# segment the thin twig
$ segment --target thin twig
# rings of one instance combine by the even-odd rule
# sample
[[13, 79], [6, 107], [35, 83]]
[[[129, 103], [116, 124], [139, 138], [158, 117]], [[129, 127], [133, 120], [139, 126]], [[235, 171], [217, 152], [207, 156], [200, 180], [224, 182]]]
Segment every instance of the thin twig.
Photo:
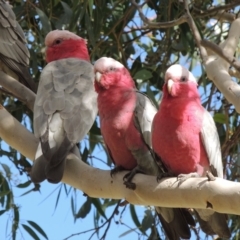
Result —
[[[117, 26], [123, 21], [124, 17], [123, 15], [123, 17], [119, 19], [109, 31], [105, 34], [104, 35], [104, 36], [109, 36], [112, 32], [114, 32]], [[91, 51], [91, 55], [96, 52], [101, 44], [105, 42], [105, 40], [106, 42], [105, 37], [103, 38], [105, 39], [103, 39], [96, 43], [96, 44], [93, 48], [92, 53]], [[135, 9], [131, 7], [125, 12], [125, 15], [127, 15], [132, 11]]]
[[[205, 12], [203, 14], [197, 15], [199, 14], [194, 14], [194, 10], [192, 14], [195, 17], [201, 17], [199, 18], [207, 17], [211, 18], [216, 19], [221, 22], [227, 22], [231, 23], [232, 22], [236, 19], [236, 15], [232, 13], [229, 13], [224, 10], [223, 10], [216, 12], [215, 15], [211, 14], [207, 15], [204, 14]], [[202, 13], [203, 10], [198, 9], [198, 11], [201, 11]]]
[[[228, 13], [225, 11], [232, 8], [238, 5], [240, 1], [237, 1], [232, 3], [221, 6], [212, 7], [207, 10], [203, 10], [196, 8], [198, 7], [193, 7], [193, 15], [197, 17], [216, 17], [216, 15], [219, 20], [225, 20], [229, 22], [232, 22], [236, 18], [234, 14]], [[132, 5], [134, 5], [138, 11], [141, 19], [147, 26], [149, 28], [153, 28], [157, 29], [162, 28], [168, 28], [173, 27], [177, 25], [179, 25], [187, 21], [187, 17], [186, 14], [183, 15], [179, 18], [175, 20], [164, 22], [153, 22], [148, 19], [144, 14], [141, 6], [137, 4], [135, 0], [131, 0]], [[145, 1], [142, 5], [141, 3], [142, 6], [145, 5]]]
[[106, 235], [111, 224], [111, 220], [112, 220], [117, 211], [119, 206], [120, 206], [121, 200], [119, 200], [110, 217], [101, 225], [96, 228], [91, 229], [81, 232], [72, 234], [69, 236], [63, 239], [63, 240], [67, 240], [71, 238], [72, 237], [86, 233], [91, 232], [89, 231], [94, 231], [91, 235], [89, 239], [91, 239], [96, 232], [103, 227], [108, 223], [107, 228], [105, 230], [103, 236], [99, 239], [105, 239]]
[[147, 17], [146, 18], [142, 10], [141, 6], [138, 5], [135, 1], [136, 0], [131, 0], [132, 5], [135, 6], [139, 13], [139, 15], [141, 19], [148, 27], [153, 28], [159, 29], [160, 28], [168, 28], [173, 27], [177, 25], [179, 25], [187, 21], [187, 16], [185, 15], [183, 15], [179, 18], [175, 20], [166, 22], [154, 22], [150, 21]]
[[192, 31], [195, 41], [199, 49], [202, 60], [204, 65], [205, 65], [207, 58], [208, 60], [208, 55], [206, 49], [201, 44], [201, 39], [202, 41], [200, 34], [196, 25], [190, 13], [188, 5], [188, 1], [186, 0], [184, 0], [184, 5], [187, 17], [187, 21], [189, 26]]
[[225, 142], [222, 146], [222, 154], [223, 158], [227, 157], [229, 154], [230, 149], [236, 145], [239, 141], [240, 137], [240, 125], [239, 125], [234, 132], [234, 133], [230, 138], [229, 140]]
[[239, 0], [228, 4], [216, 6], [214, 7], [210, 7], [210, 8], [206, 10], [202, 10], [197, 7], [193, 6], [193, 14], [198, 16], [201, 17], [213, 17], [217, 15], [217, 16], [221, 16], [227, 20], [229, 20], [233, 21], [235, 19], [235, 15], [233, 14], [228, 13], [228, 15], [225, 15], [226, 11], [227, 10], [231, 9], [239, 5], [240, 3], [240, 1]]

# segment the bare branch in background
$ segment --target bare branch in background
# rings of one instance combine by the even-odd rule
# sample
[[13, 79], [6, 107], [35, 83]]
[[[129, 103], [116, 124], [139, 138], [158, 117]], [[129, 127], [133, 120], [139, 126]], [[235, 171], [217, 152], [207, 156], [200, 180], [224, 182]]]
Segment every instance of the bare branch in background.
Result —
[[[198, 14], [194, 14], [193, 13], [194, 17], [198, 17], [198, 16], [202, 18], [205, 17], [210, 17], [217, 20], [221, 22], [230, 22], [230, 23], [236, 19], [236, 18], [235, 14], [231, 13], [225, 12], [225, 10], [220, 10], [222, 11], [218, 11], [215, 15], [210, 14], [206, 16], [204, 15], [206, 14], [202, 14], [199, 16]], [[197, 10], [201, 12], [201, 10]]]
[[203, 63], [204, 65], [206, 61], [208, 57], [208, 55], [206, 50], [201, 44], [201, 37], [196, 25], [189, 11], [188, 2], [188, 0], [184, 0], [184, 5], [187, 16], [187, 21], [190, 28], [192, 32], [197, 45], [200, 51], [201, 58], [202, 58]]
[[33, 111], [34, 104], [36, 95], [35, 94], [35, 93], [30, 90], [30, 89], [26, 87], [18, 81], [6, 74], [2, 71], [0, 69], [0, 85], [5, 89], [11, 93], [12, 95], [25, 104], [29, 109]]
[[[153, 28], [159, 29], [160, 28], [168, 28], [173, 27], [177, 25], [179, 25], [187, 21], [186, 16], [187, 15], [183, 15], [179, 18], [175, 20], [166, 22], [153, 22], [148, 19], [143, 13], [141, 6], [137, 4], [134, 0], [131, 0], [132, 5], [134, 5], [138, 11], [141, 19], [148, 27]], [[145, 4], [144, 2], [143, 6]]]
[[202, 10], [195, 6], [193, 6], [193, 12], [192, 14], [197, 16], [200, 17], [208, 17], [219, 18], [220, 22], [221, 20], [225, 20], [231, 22], [236, 19], [235, 14], [225, 12], [239, 5], [240, 3], [239, 1], [232, 1], [234, 2], [223, 5], [211, 7], [210, 8], [206, 10]]
[[230, 139], [225, 142], [222, 146], [222, 154], [223, 158], [227, 157], [229, 154], [230, 149], [233, 147], [239, 142], [240, 138], [240, 126], [238, 126], [231, 137], [230, 138]]
[[[239, 5], [239, 1], [235, 1], [235, 2], [227, 4], [222, 6], [218, 6], [212, 7], [207, 10], [202, 10], [194, 6], [193, 7], [193, 12], [192, 14], [197, 17], [203, 18], [204, 17], [212, 17], [221, 21], [225, 21], [230, 22], [234, 21], [236, 17], [235, 14], [225, 12], [228, 10]], [[153, 22], [148, 19], [144, 14], [141, 7], [147, 3], [145, 1], [141, 6], [137, 4], [135, 0], [131, 0], [132, 5], [135, 6], [139, 13], [139, 15], [142, 21], [146, 24], [148, 28], [152, 28], [156, 29], [163, 28], [168, 28], [173, 27], [177, 25], [179, 25], [187, 21], [187, 17], [190, 15], [188, 12], [188, 16], [185, 14], [183, 15], [179, 18], [178, 19], [166, 22]]]

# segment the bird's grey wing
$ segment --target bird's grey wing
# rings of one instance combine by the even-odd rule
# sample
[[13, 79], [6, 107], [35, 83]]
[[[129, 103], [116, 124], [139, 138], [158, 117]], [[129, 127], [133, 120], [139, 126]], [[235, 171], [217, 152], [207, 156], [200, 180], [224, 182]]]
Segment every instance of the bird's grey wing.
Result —
[[158, 176], [159, 174], [159, 170], [156, 161], [155, 161], [152, 149], [151, 136], [152, 122], [154, 117], [157, 112], [156, 108], [147, 96], [140, 92], [136, 91], [136, 103], [134, 111], [134, 124], [135, 126], [138, 130], [143, 140], [146, 145], [146, 148], [136, 149], [131, 149], [131, 152], [137, 161], [138, 165], [138, 168], [142, 169], [146, 174], [148, 174]]
[[[201, 139], [206, 151], [209, 161], [210, 166], [212, 165], [213, 167], [216, 171], [217, 176], [223, 178], [223, 169], [221, 151], [220, 143], [218, 133], [213, 119], [211, 115], [208, 111], [205, 110], [203, 114], [203, 121], [200, 136], [201, 134]], [[215, 175], [214, 171], [213, 174]]]
[[139, 131], [141, 131], [143, 137], [146, 144], [151, 148], [152, 148], [151, 136], [151, 132], [153, 119], [156, 113], [157, 113], [157, 109], [156, 108], [149, 98], [144, 94], [140, 92], [137, 91], [136, 94], [137, 99], [136, 103], [135, 112], [135, 118], [136, 126], [138, 126]]
[[12, 10], [10, 5], [4, 1], [0, 0], [0, 5], [0, 60], [12, 71], [18, 76], [20, 82], [21, 82], [29, 88], [35, 92], [36, 92], [36, 87], [35, 83], [32, 79], [28, 69], [30, 55], [26, 45], [26, 40], [22, 29], [16, 20], [15, 14]]
[[[219, 138], [216, 126], [212, 117], [210, 113], [204, 109], [203, 116], [202, 126], [200, 134], [202, 142], [205, 148], [209, 161], [210, 167], [210, 171], [216, 176], [223, 178], [223, 169], [221, 151]], [[218, 234], [222, 238], [229, 239], [231, 235], [227, 223], [227, 215], [221, 213], [213, 212], [213, 210], [199, 209], [195, 209], [197, 214], [196, 215], [199, 221], [199, 223], [203, 231], [208, 234]]]
[[[60, 113], [61, 117], [64, 122], [64, 129], [67, 135], [68, 139], [72, 142], [79, 142], [88, 132], [95, 121], [98, 109], [97, 108], [97, 94], [94, 87], [94, 77], [93, 66], [89, 62], [81, 60], [75, 59], [63, 59], [62, 63], [69, 69], [69, 74], [64, 74], [64, 78], [68, 81], [68, 85], [65, 91], [65, 99], [66, 97], [65, 107]], [[60, 90], [64, 87], [61, 81], [55, 83], [55, 88]], [[75, 80], [71, 83], [70, 79], [74, 79]]]
[[[64, 93], [55, 91], [53, 81], [53, 72], [56, 67], [54, 62], [47, 65], [43, 70], [40, 77], [39, 86], [36, 97], [34, 107], [34, 133], [36, 137], [40, 140], [35, 157], [35, 161], [34, 161], [30, 175], [33, 182], [40, 182], [48, 178], [48, 173], [52, 169], [54, 169], [54, 163], [51, 163], [52, 156], [64, 138], [64, 134], [59, 134], [63, 132], [62, 128], [63, 121], [61, 120], [59, 112], [54, 115], [54, 110], [51, 112], [45, 110], [46, 105], [54, 105], [58, 109], [63, 109], [65, 105], [64, 97]], [[61, 170], [54, 171], [57, 173], [54, 175], [49, 177], [51, 180], [49, 181], [58, 181], [63, 168], [63, 164], [58, 165], [58, 169], [61, 167]], [[50, 128], [50, 124], [54, 126], [54, 122], [57, 123], [58, 135], [54, 137], [54, 132]]]
[[[147, 96], [139, 92], [136, 92], [137, 100], [135, 110], [135, 125], [141, 133], [142, 136], [149, 149], [148, 151], [143, 151], [139, 150], [131, 153], [137, 158], [138, 166], [142, 169], [148, 174], [158, 176], [163, 171], [159, 166], [155, 160], [155, 156], [152, 151], [151, 134], [153, 118], [157, 112], [157, 109]], [[169, 208], [155, 207], [157, 212], [161, 223], [165, 232], [169, 239], [178, 240], [181, 238], [189, 239], [191, 235], [189, 225], [195, 225], [194, 219], [192, 218], [191, 214], [184, 209], [175, 209]]]
[[[52, 182], [59, 182], [61, 179], [63, 174], [65, 163], [65, 158], [76, 143], [83, 139], [84, 137], [90, 129], [97, 115], [97, 95], [95, 92], [93, 82], [94, 78], [92, 65], [85, 61], [73, 58], [63, 59], [49, 63], [42, 72], [37, 95], [34, 108], [34, 130], [36, 137], [40, 138], [42, 152], [36, 154], [36, 158], [44, 156], [45, 160], [47, 163], [45, 170], [46, 178]], [[34, 172], [38, 171], [33, 169]], [[44, 164], [38, 164], [39, 166]]]

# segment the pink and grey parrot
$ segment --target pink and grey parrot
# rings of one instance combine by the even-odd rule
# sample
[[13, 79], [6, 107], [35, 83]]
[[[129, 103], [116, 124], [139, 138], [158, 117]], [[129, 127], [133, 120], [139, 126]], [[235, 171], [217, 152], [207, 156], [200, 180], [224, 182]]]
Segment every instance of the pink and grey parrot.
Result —
[[27, 43], [22, 29], [16, 20], [15, 14], [12, 10], [10, 5], [3, 0], [0, 0], [0, 70], [11, 76], [36, 93], [37, 87], [30, 74], [28, 66], [29, 64], [29, 59], [30, 55], [26, 43]]
[[[124, 177], [126, 186], [131, 186], [131, 180], [135, 173], [140, 172], [151, 175], [158, 176], [161, 172], [154, 158], [151, 148], [151, 130], [153, 118], [157, 111], [156, 107], [152, 103], [147, 96], [141, 93], [137, 90], [128, 70], [120, 63], [112, 58], [103, 57], [96, 61], [94, 66], [95, 78], [95, 88], [98, 94], [98, 105], [101, 129], [101, 132], [110, 157], [116, 166], [116, 169], [131, 170], [131, 172]], [[169, 239], [176, 240], [182, 238], [190, 238], [191, 234], [188, 224], [193, 225], [195, 224], [191, 214], [184, 209], [174, 209], [155, 207], [162, 225]]]
[[40, 182], [46, 179], [52, 183], [58, 183], [62, 178], [66, 161], [66, 156], [71, 152], [80, 155], [76, 145], [87, 133], [90, 129], [97, 115], [97, 95], [94, 89], [94, 77], [93, 66], [90, 64], [88, 51], [85, 40], [78, 36], [68, 31], [62, 30], [56, 30], [49, 33], [45, 38], [46, 52], [46, 59], [48, 63], [42, 71], [34, 107], [34, 132], [36, 137], [40, 140], [35, 159], [30, 175], [33, 182]]
[[[209, 112], [202, 107], [197, 87], [197, 82], [192, 73], [180, 65], [176, 64], [167, 69], [165, 76], [165, 83], [163, 87], [163, 96], [158, 113], [154, 116], [152, 131], [152, 140], [153, 148], [156, 153], [161, 159], [163, 163], [172, 175], [185, 179], [192, 176], [206, 176], [207, 171], [212, 172], [213, 175], [223, 178], [223, 170], [220, 145], [219, 139], [216, 127], [212, 117]], [[228, 228], [226, 215], [215, 212], [212, 210], [205, 210], [197, 209], [196, 212], [201, 227], [204, 232], [210, 235], [217, 234], [221, 237], [226, 238], [230, 238], [230, 232]]]

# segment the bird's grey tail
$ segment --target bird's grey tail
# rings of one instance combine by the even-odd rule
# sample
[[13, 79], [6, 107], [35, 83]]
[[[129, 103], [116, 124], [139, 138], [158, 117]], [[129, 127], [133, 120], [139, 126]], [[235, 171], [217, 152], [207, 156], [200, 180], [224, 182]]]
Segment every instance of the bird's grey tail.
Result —
[[31, 180], [35, 183], [39, 183], [45, 180], [46, 179], [51, 183], [59, 183], [62, 179], [63, 176], [66, 163], [66, 159], [67, 155], [71, 152], [75, 154], [79, 157], [80, 155], [78, 147], [74, 144], [70, 143], [67, 139], [65, 142], [64, 140], [58, 150], [51, 157], [51, 158], [52, 159], [46, 157], [48, 156], [44, 154], [40, 156], [35, 160], [30, 173]]
[[43, 155], [42, 154], [39, 158], [35, 159], [35, 160], [33, 164], [32, 168], [30, 172], [30, 177], [32, 181], [32, 182], [37, 183], [39, 183], [45, 180], [46, 179], [45, 168], [47, 164], [47, 163]]
[[[57, 183], [61, 181], [63, 176], [67, 158], [67, 156], [69, 153], [73, 153], [79, 157], [81, 160], [79, 149], [76, 144], [69, 142], [65, 144], [64, 140], [62, 144], [63, 147], [60, 146], [59, 151], [58, 151], [54, 154], [52, 159], [56, 161], [51, 161], [47, 166], [45, 172], [46, 170], [46, 174], [47, 180], [51, 183]], [[64, 149], [65, 146], [65, 151]]]
[[186, 209], [172, 208], [164, 208], [156, 207], [156, 209], [160, 221], [168, 239], [173, 240], [180, 240], [181, 238], [186, 239], [190, 239], [191, 235], [190, 226], [195, 226], [195, 222], [192, 216]]
[[201, 227], [202, 231], [209, 235], [213, 235], [217, 234], [220, 237], [225, 239], [229, 239], [231, 236], [231, 234], [227, 224], [227, 215], [225, 214], [214, 212], [211, 213], [213, 214], [206, 214], [208, 210], [201, 210], [199, 209], [194, 211]]

